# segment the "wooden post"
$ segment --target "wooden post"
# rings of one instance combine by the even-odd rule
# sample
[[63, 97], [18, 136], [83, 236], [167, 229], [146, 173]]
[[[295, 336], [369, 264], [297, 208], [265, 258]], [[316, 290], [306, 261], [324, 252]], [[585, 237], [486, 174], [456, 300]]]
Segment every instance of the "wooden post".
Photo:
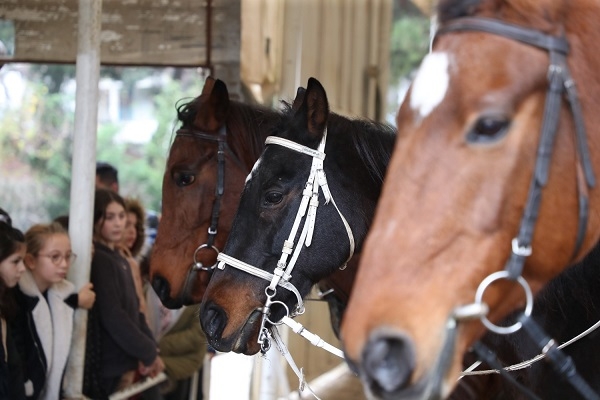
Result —
[[[76, 62], [76, 97], [73, 150], [71, 192], [70, 197], [69, 232], [74, 252], [79, 256], [69, 270], [68, 278], [78, 289], [89, 280], [92, 251], [93, 211], [95, 180], [95, 165], [99, 83], [101, 18], [102, 0], [79, 0], [78, 17], [78, 46]], [[65, 376], [66, 387], [65, 394], [68, 399], [84, 399], [82, 392], [87, 324], [87, 310], [78, 309], [75, 313], [73, 338]]]

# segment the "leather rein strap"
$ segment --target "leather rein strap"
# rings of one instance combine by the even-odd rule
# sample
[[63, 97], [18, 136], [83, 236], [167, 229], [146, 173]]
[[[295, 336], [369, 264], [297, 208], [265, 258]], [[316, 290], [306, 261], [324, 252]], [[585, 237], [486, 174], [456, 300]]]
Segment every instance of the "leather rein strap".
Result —
[[[542, 190], [547, 184], [552, 153], [558, 125], [562, 100], [565, 93], [573, 116], [575, 131], [579, 201], [578, 231], [573, 256], [577, 255], [583, 242], [587, 226], [589, 209], [588, 190], [595, 187], [595, 177], [590, 158], [583, 117], [575, 85], [567, 64], [569, 46], [565, 37], [545, 34], [539, 31], [492, 19], [476, 17], [466, 17], [453, 20], [441, 25], [435, 36], [453, 32], [476, 31], [497, 35], [545, 50], [549, 53], [548, 87], [534, 173], [529, 190], [528, 197], [518, 234], [513, 240], [511, 255], [505, 266], [505, 278], [524, 282], [521, 276], [526, 258], [532, 253], [531, 244], [541, 202]], [[530, 317], [524, 315], [519, 323], [539, 346], [557, 372], [564, 377], [584, 399], [599, 399], [599, 397], [577, 373], [571, 359], [560, 351], [556, 345]], [[516, 385], [530, 398], [536, 397], [520, 385]], [[504, 373], [505, 377], [514, 384], [518, 383], [511, 375]], [[474, 347], [481, 356], [483, 345], [479, 343]], [[448, 335], [452, 336], [455, 325], [450, 324]], [[446, 347], [454, 345], [446, 341]], [[445, 359], [440, 364], [445, 364]], [[489, 356], [486, 361], [490, 362]]]
[[[492, 19], [476, 17], [467, 17], [453, 20], [441, 26], [436, 35], [453, 32], [468, 31], [480, 31], [497, 35], [511, 39], [549, 51], [550, 61], [548, 72], [549, 85], [546, 97], [541, 137], [538, 149], [535, 169], [524, 214], [518, 235], [513, 242], [513, 251], [510, 259], [505, 268], [508, 272], [511, 279], [516, 279], [521, 274], [526, 257], [531, 254], [531, 243], [540, 205], [542, 189], [547, 183], [554, 141], [557, 130], [563, 92], [566, 92], [573, 116], [575, 127], [576, 149], [579, 164], [583, 172], [588, 189], [595, 187], [595, 177], [589, 154], [583, 117], [575, 85], [570, 73], [566, 60], [569, 50], [568, 42], [564, 36], [553, 36], [534, 30]], [[586, 189], [579, 187], [579, 226], [574, 254], [577, 254], [583, 241], [587, 227], [589, 203]]]
[[199, 251], [205, 248], [212, 249], [217, 255], [221, 252], [214, 246], [214, 241], [216, 237], [218, 229], [218, 221], [220, 210], [222, 196], [224, 192], [225, 158], [225, 150], [227, 147], [227, 134], [226, 127], [224, 124], [220, 129], [217, 135], [210, 134], [191, 129], [179, 129], [176, 133], [177, 136], [186, 136], [209, 141], [217, 142], [217, 180], [215, 188], [215, 198], [213, 204], [211, 215], [211, 223], [208, 229], [208, 237], [206, 243], [198, 246], [194, 252], [192, 270], [204, 270], [209, 271], [214, 269], [217, 264], [207, 267], [198, 261], [196, 257]]

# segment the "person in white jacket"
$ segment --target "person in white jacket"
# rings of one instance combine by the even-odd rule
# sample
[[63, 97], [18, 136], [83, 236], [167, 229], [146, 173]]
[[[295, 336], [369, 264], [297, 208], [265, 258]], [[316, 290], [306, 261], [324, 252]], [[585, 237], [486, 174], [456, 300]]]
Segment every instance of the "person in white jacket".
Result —
[[62, 382], [72, 339], [74, 309], [79, 306], [88, 309], [94, 304], [95, 296], [91, 284], [87, 284], [77, 293], [73, 284], [66, 280], [68, 269], [75, 258], [68, 234], [59, 223], [33, 225], [25, 234], [26, 250], [25, 260], [26, 270], [18, 282], [17, 301], [19, 308], [15, 324], [15, 335], [18, 351], [22, 359], [25, 391], [27, 399], [55, 400], [61, 398]]

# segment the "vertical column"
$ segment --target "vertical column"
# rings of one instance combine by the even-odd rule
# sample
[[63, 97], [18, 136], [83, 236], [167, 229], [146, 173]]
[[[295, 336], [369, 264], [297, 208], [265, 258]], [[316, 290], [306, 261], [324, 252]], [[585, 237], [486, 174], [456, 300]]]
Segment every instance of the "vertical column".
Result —
[[[101, 14], [102, 0], [79, 0], [78, 19], [78, 46], [76, 62], [76, 98], [74, 130], [71, 191], [70, 196], [69, 231], [74, 252], [79, 256], [69, 270], [68, 278], [78, 289], [89, 280], [92, 250], [93, 208], [95, 180], [95, 164], [99, 82]], [[65, 381], [67, 385], [65, 392], [67, 399], [83, 399], [82, 390], [85, 354], [87, 319], [87, 311], [78, 308], [75, 314], [72, 344], [66, 372]]]

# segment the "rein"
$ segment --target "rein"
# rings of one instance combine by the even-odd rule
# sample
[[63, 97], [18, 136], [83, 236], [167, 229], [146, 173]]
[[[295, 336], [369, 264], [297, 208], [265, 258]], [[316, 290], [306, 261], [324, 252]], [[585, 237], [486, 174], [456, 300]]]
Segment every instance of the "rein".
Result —
[[[562, 375], [584, 399], [598, 399], [599, 397], [577, 373], [571, 359], [560, 351], [554, 340], [549, 338], [530, 317], [533, 305], [533, 297], [528, 284], [522, 276], [522, 272], [526, 258], [532, 254], [531, 244], [541, 202], [542, 190], [547, 184], [554, 141], [556, 135], [562, 99], [565, 93], [572, 113], [575, 127], [579, 202], [578, 231], [573, 257], [579, 252], [587, 227], [589, 208], [587, 191], [595, 186], [595, 178], [590, 158], [583, 117], [575, 85], [569, 70], [566, 59], [569, 52], [569, 46], [565, 37], [545, 34], [539, 31], [492, 19], [476, 17], [465, 17], [448, 22], [439, 28], [435, 36], [453, 32], [478, 31], [497, 35], [545, 50], [549, 53], [548, 82], [540, 139], [538, 146], [535, 168], [518, 234], [512, 241], [512, 251], [503, 271], [493, 273], [482, 281], [477, 290], [474, 303], [459, 307], [454, 312], [450, 319], [456, 321], [471, 319], [479, 319], [490, 330], [499, 334], [511, 334], [523, 327], [541, 350], [542, 358], [546, 355], [558, 373]], [[495, 281], [501, 279], [507, 279], [519, 283], [525, 292], [527, 301], [523, 315], [517, 323], [507, 327], [497, 326], [487, 319], [488, 307], [482, 300], [485, 289]], [[454, 345], [454, 340], [446, 340], [439, 365], [444, 366], [453, 352], [449, 351]], [[456, 323], [448, 323], [448, 335], [451, 339], [455, 333]], [[528, 395], [527, 391], [510, 375], [502, 374]], [[481, 357], [487, 357], [482, 350], [482, 344], [477, 342], [475, 349]], [[444, 374], [440, 367], [435, 374]]]
[[207, 271], [211, 271], [215, 268], [217, 264], [210, 266], [205, 266], [197, 260], [197, 256], [200, 251], [204, 249], [212, 249], [218, 256], [220, 252], [214, 243], [217, 233], [219, 213], [220, 212], [221, 200], [224, 190], [225, 158], [225, 149], [228, 148], [227, 141], [227, 132], [224, 124], [220, 129], [217, 135], [208, 134], [200, 131], [187, 129], [180, 129], [176, 131], [176, 136], [184, 136], [216, 142], [218, 146], [217, 157], [217, 180], [215, 188], [215, 198], [212, 209], [211, 218], [211, 224], [208, 229], [208, 238], [206, 243], [199, 245], [194, 252], [193, 257], [193, 262], [191, 266], [191, 271], [197, 271], [202, 270]]

